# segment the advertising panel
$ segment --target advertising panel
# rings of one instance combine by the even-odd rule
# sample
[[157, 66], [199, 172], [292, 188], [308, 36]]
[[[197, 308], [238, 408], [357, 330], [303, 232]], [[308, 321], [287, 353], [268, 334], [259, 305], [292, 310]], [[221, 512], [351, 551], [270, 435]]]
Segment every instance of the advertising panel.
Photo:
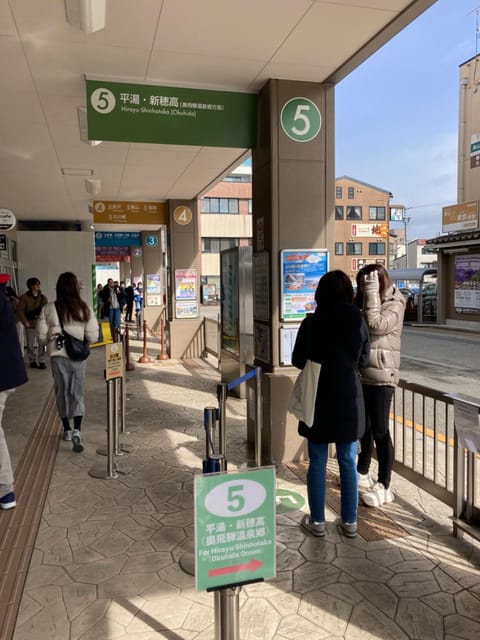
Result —
[[454, 305], [457, 312], [472, 313], [477, 313], [480, 309], [480, 255], [455, 255], [455, 280]]
[[314, 294], [320, 277], [328, 271], [328, 249], [295, 249], [295, 250], [281, 250], [281, 319], [285, 321], [297, 321], [303, 319], [307, 313], [313, 312], [315, 308]]

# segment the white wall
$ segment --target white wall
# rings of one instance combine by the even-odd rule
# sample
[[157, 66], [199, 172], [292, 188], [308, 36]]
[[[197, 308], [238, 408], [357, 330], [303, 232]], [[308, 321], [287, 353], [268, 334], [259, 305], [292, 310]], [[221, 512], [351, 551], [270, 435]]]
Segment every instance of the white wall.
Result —
[[95, 256], [94, 237], [92, 232], [72, 231], [17, 231], [17, 250], [19, 281], [19, 293], [23, 293], [27, 290], [26, 282], [29, 277], [36, 277], [40, 280], [42, 292], [46, 295], [49, 301], [55, 300], [55, 288], [58, 277], [62, 272], [69, 271], [75, 273], [78, 279], [83, 282], [82, 296], [87, 303], [92, 304], [91, 266], [95, 263]]

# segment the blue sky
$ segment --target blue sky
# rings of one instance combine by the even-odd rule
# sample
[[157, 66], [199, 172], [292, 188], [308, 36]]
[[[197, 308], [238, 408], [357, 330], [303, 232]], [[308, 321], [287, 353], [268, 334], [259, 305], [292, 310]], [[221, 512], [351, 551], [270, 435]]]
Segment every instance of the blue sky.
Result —
[[390, 191], [395, 195], [391, 202], [411, 207], [407, 213], [411, 220], [408, 226], [408, 239], [435, 237], [441, 232], [441, 207], [456, 202], [457, 186], [458, 108], [459, 65], [475, 55], [480, 44], [476, 39], [476, 13], [471, 11], [480, 6], [480, 0], [439, 0], [433, 6], [338, 85], [336, 91], [336, 176], [347, 175]]

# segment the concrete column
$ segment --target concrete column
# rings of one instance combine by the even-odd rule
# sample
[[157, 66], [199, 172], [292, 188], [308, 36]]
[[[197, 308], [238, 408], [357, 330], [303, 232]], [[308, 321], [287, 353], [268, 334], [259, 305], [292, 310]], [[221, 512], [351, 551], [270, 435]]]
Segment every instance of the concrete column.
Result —
[[[164, 296], [165, 292], [162, 284], [164, 280], [162, 273], [163, 265], [163, 253], [161, 243], [161, 233], [159, 229], [155, 231], [142, 231], [143, 280], [144, 310], [143, 318], [146, 320], [148, 328], [154, 331], [158, 329], [158, 323], [161, 312], [164, 306]], [[156, 283], [159, 287], [158, 291], [153, 290], [152, 283]]]
[[[169, 259], [168, 272], [169, 326], [170, 354], [171, 358], [194, 357], [201, 357], [202, 351], [200, 305], [200, 244], [197, 213], [197, 200], [170, 200], [169, 205]], [[176, 285], [176, 276], [188, 270], [195, 270], [195, 276], [194, 299], [183, 298], [181, 292], [177, 296]]]
[[[259, 96], [259, 126], [257, 147], [253, 152], [253, 234], [254, 272], [256, 261], [268, 262], [268, 282], [263, 278], [260, 290], [261, 300], [254, 300], [255, 362], [264, 368], [263, 382], [264, 406], [262, 443], [265, 463], [302, 459], [305, 454], [305, 441], [297, 435], [297, 421], [286, 411], [293, 382], [298, 372], [294, 367], [280, 367], [280, 326], [289, 324], [280, 322], [281, 285], [280, 280], [280, 250], [287, 249], [327, 248], [333, 256], [334, 236], [334, 190], [335, 186], [334, 145], [334, 87], [313, 83], [270, 80], [262, 89]], [[309, 124], [307, 120], [317, 107], [321, 115], [321, 129], [311, 140], [299, 141], [287, 136], [288, 127], [282, 127], [281, 113], [286, 104], [296, 98], [303, 98], [310, 107], [305, 108], [295, 101], [293, 113], [293, 134], [308, 131]], [[265, 290], [268, 290], [269, 302], [264, 303]]]

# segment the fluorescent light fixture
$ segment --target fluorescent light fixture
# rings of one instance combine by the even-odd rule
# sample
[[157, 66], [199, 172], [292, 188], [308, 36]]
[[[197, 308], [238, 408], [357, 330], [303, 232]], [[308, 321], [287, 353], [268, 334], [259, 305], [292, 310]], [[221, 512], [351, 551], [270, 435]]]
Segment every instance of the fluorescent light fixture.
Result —
[[93, 33], [104, 28], [106, 20], [106, 0], [65, 0], [65, 4], [67, 20], [71, 25], [82, 30], [87, 33]]
[[87, 192], [94, 196], [99, 194], [101, 191], [102, 183], [101, 185], [101, 180], [97, 178], [88, 178], [86, 179], [85, 180], [85, 188]]
[[87, 111], [86, 107], [78, 106], [77, 109], [79, 123], [80, 139], [88, 145], [93, 147], [98, 145], [103, 142], [99, 140], [89, 140], [88, 137]]

